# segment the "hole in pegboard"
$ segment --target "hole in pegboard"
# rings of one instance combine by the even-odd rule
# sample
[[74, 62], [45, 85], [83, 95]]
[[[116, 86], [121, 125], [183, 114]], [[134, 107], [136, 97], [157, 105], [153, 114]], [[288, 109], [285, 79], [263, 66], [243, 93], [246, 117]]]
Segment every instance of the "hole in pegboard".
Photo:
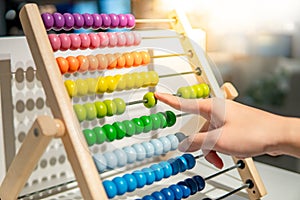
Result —
[[36, 185], [40, 182], [36, 179], [35, 179], [32, 181], [32, 185]]
[[18, 140], [21, 144], [23, 142], [26, 136], [26, 133], [23, 131], [21, 131], [18, 135]]
[[33, 67], [29, 66], [31, 67], [28, 67], [25, 74], [26, 74], [26, 79], [28, 82], [32, 82], [34, 79], [35, 73]]
[[65, 172], [61, 172], [60, 175], [60, 177], [66, 177], [66, 173]]
[[32, 111], [34, 109], [35, 105], [35, 103], [33, 99], [28, 99], [26, 102], [26, 106], [27, 110]]
[[40, 162], [40, 167], [42, 168], [46, 168], [48, 164], [46, 159], [42, 159]]
[[47, 182], [48, 180], [48, 178], [46, 177], [44, 177], [40, 180], [43, 182]]
[[42, 109], [44, 107], [45, 103], [43, 98], [39, 97], [40, 98], [37, 98], [36, 102], [36, 106], [38, 109]]
[[24, 81], [24, 70], [22, 68], [18, 68], [15, 73], [15, 78], [18, 83], [20, 83]]
[[65, 155], [61, 155], [58, 160], [58, 161], [60, 164], [64, 164], [66, 160], [66, 159]]
[[49, 162], [51, 166], [55, 166], [57, 161], [58, 160], [54, 157], [52, 157]]
[[58, 177], [56, 176], [58, 175], [54, 174], [52, 176], [51, 174], [51, 179], [56, 179]]
[[16, 103], [16, 109], [18, 113], [20, 113], [24, 112], [25, 108], [25, 105], [23, 101], [22, 100], [18, 100]]

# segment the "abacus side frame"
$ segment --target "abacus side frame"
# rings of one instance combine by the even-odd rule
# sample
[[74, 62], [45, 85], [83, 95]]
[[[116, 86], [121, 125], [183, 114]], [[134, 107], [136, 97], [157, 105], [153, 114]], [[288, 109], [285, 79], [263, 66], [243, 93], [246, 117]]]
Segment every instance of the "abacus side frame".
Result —
[[20, 10], [20, 20], [35, 63], [37, 67], [37, 72], [41, 79], [46, 95], [47, 99], [54, 117], [64, 122], [65, 126], [66, 132], [62, 139], [64, 145], [67, 153], [68, 159], [70, 162], [83, 197], [85, 199], [101, 199], [106, 200], [107, 196], [96, 168], [88, 148], [81, 131], [80, 125], [73, 110], [71, 102], [66, 90], [58, 67], [48, 38], [47, 33], [42, 21], [39, 10], [36, 4], [27, 4]]

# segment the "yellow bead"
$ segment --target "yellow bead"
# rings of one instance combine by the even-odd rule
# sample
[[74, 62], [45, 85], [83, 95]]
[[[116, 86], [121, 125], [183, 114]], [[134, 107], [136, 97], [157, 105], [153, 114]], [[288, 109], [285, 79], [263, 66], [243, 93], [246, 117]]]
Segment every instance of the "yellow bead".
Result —
[[98, 88], [97, 83], [97, 79], [93, 78], [87, 78], [86, 80], [88, 84], [88, 93], [91, 94], [95, 94], [97, 92]]
[[120, 79], [118, 81], [116, 90], [119, 91], [125, 90], [126, 88], [126, 81], [123, 75], [120, 75]]
[[135, 72], [131, 74], [133, 78], [135, 81], [135, 83], [134, 88], [138, 88], [137, 89], [142, 87], [144, 82], [144, 81], [140, 73]]
[[99, 79], [98, 77], [98, 82], [97, 86], [98, 84], [97, 91], [99, 93], [103, 93], [107, 92], [108, 86], [107, 82], [105, 78], [106, 77], [100, 77]]
[[70, 97], [73, 97], [77, 95], [77, 88], [75, 82], [71, 80], [66, 80], [64, 83], [65, 86]]
[[149, 72], [141, 72], [142, 77], [143, 75], [144, 84], [143, 82], [143, 87], [147, 87], [150, 86], [151, 82], [151, 77], [149, 76]]
[[150, 86], [156, 86], [157, 85], [159, 81], [159, 77], [156, 71], [150, 71], [149, 73], [148, 71], [150, 78], [151, 81]]
[[77, 79], [76, 82], [77, 92], [77, 96], [82, 96], [87, 95], [88, 91], [88, 84], [86, 80], [81, 79]]
[[133, 89], [135, 85], [135, 81], [132, 75], [133, 74], [124, 74], [123, 77], [125, 79], [126, 83], [126, 89], [128, 90]]
[[117, 81], [115, 77], [111, 76], [106, 76], [108, 77], [105, 77], [107, 83], [108, 89], [107, 87], [107, 92], [112, 92], [116, 90], [117, 85]]

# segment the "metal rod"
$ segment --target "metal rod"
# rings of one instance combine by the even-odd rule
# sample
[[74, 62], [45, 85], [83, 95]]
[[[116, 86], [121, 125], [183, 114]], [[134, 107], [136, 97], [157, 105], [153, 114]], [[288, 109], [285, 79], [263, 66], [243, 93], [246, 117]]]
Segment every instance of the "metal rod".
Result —
[[138, 100], [130, 102], [124, 103], [127, 105], [132, 105], [142, 103], [147, 103], [147, 102], [146, 98], [144, 101], [144, 99], [142, 100]]
[[151, 58], [164, 58], [169, 57], [184, 56], [189, 56], [189, 54], [183, 53], [179, 54], [169, 54], [161, 55], [151, 56]]
[[183, 117], [184, 116], [192, 114], [190, 113], [179, 113], [181, 114], [177, 114], [176, 117]]
[[135, 23], [175, 23], [176, 21], [176, 19], [135, 19]]
[[173, 38], [177, 38], [181, 37], [177, 35], [175, 36], [151, 36], [153, 37], [147, 36], [149, 37], [145, 36], [141, 38], [143, 39], [166, 39]]
[[222, 196], [215, 199], [216, 200], [220, 200], [224, 199], [229, 196], [243, 189], [248, 188], [249, 188], [250, 184], [246, 184], [248, 183], [245, 184], [238, 188]]
[[209, 176], [203, 179], [206, 180], [204, 181], [211, 179], [224, 173], [240, 167], [242, 166], [240, 165], [242, 164], [238, 163], [237, 164], [228, 168], [218, 172]]
[[195, 71], [192, 71], [188, 72], [184, 72], [171, 74], [161, 75], [160, 74], [159, 78], [163, 78], [175, 76], [182, 75], [192, 74], [196, 72]]

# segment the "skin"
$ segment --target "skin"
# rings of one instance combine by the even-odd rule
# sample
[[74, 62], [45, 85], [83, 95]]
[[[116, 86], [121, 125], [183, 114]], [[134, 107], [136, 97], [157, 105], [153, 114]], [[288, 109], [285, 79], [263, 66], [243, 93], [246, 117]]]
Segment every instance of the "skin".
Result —
[[198, 133], [191, 135], [181, 142], [179, 146], [179, 150], [185, 152], [193, 152], [202, 149], [207, 160], [218, 168], [223, 168], [223, 163], [217, 152], [241, 158], [245, 158], [265, 154], [274, 155], [289, 155], [300, 158], [300, 119], [296, 118], [280, 116], [235, 102], [231, 100], [223, 100], [215, 98], [203, 99], [183, 99], [169, 94], [159, 93], [155, 93], [156, 99], [173, 107], [178, 110], [191, 113], [198, 114], [204, 117], [207, 121]]

